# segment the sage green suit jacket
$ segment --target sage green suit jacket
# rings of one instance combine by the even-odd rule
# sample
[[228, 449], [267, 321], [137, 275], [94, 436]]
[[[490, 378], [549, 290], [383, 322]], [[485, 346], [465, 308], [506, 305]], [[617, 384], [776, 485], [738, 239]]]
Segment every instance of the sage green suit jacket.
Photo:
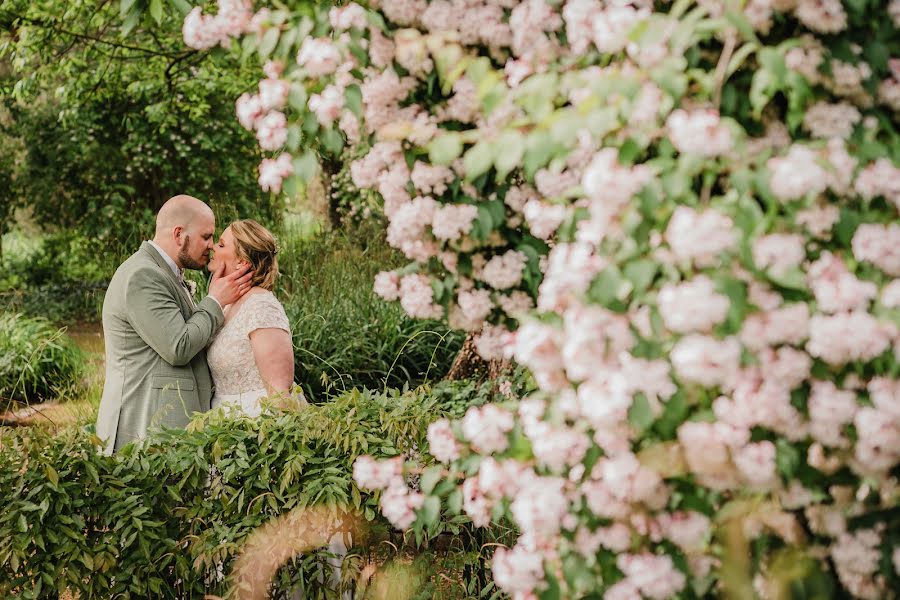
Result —
[[145, 241], [137, 252], [120, 265], [111, 280], [104, 299], [102, 314], [106, 359], [106, 375], [96, 428], [97, 435], [105, 442], [105, 452], [112, 453], [132, 441], [144, 438], [149, 431], [162, 426], [181, 428], [188, 423], [193, 413], [209, 411], [213, 390], [212, 381], [206, 358], [206, 348], [224, 320], [222, 309], [214, 299], [208, 297], [195, 306], [187, 291], [157, 250]]

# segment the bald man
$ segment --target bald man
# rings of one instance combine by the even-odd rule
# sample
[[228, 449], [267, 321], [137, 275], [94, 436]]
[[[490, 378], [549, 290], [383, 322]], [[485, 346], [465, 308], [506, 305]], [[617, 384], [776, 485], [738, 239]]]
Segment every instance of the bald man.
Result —
[[106, 376], [96, 427], [97, 435], [104, 441], [106, 453], [115, 452], [130, 442], [144, 438], [148, 432], [161, 426], [183, 428], [194, 413], [209, 411], [212, 394], [212, 382], [206, 359], [206, 347], [224, 321], [223, 308], [234, 302], [250, 289], [251, 272], [240, 270], [224, 277], [222, 268], [213, 275], [206, 298], [196, 304], [183, 278], [184, 269], [203, 270], [209, 261], [215, 229], [215, 217], [209, 206], [192, 196], [180, 195], [169, 199], [158, 212], [154, 240], [146, 242], [116, 270], [105, 295], [102, 316], [106, 353]]

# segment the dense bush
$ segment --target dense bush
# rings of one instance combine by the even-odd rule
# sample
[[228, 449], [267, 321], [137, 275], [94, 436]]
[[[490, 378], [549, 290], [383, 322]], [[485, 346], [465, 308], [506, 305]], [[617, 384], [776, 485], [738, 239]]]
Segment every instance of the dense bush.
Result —
[[[352, 391], [328, 403], [294, 412], [274, 412], [257, 419], [226, 419], [216, 412], [199, 418], [185, 431], [162, 432], [143, 446], [131, 445], [113, 458], [101, 455], [95, 437], [74, 429], [54, 437], [38, 431], [0, 433], [0, 597], [46, 598], [67, 587], [87, 598], [136, 597], [202, 597], [202, 593], [226, 594], [226, 582], [216, 580], [217, 564], [227, 573], [247, 536], [260, 526], [292, 510], [315, 505], [356, 512], [383, 531], [376, 509], [378, 497], [359, 492], [351, 477], [351, 463], [362, 452], [382, 457], [421, 455], [427, 423], [440, 416], [461, 416], [469, 404], [490, 401], [490, 392], [465, 382], [405, 393]], [[304, 584], [308, 598], [323, 597], [314, 577], [322, 563], [307, 557], [280, 571], [282, 590]], [[429, 532], [431, 538], [445, 531], [457, 535], [468, 519], [435, 513]], [[355, 574], [352, 565], [346, 565], [345, 579]]]
[[383, 240], [381, 232], [373, 229], [353, 229], [323, 234], [308, 240], [284, 237], [279, 255], [283, 275], [279, 295], [285, 306], [293, 328], [297, 380], [313, 398], [332, 390], [344, 390], [356, 386], [372, 387], [416, 385], [426, 379], [438, 379], [448, 371], [464, 337], [440, 322], [416, 320], [407, 317], [399, 307], [381, 301], [372, 293], [372, 279], [385, 264], [397, 265], [399, 257]]
[[45, 319], [28, 317], [18, 314], [0, 313], [0, 402], [4, 407], [9, 400], [28, 401], [53, 397], [63, 389], [79, 383], [84, 369], [84, 357], [72, 340]]

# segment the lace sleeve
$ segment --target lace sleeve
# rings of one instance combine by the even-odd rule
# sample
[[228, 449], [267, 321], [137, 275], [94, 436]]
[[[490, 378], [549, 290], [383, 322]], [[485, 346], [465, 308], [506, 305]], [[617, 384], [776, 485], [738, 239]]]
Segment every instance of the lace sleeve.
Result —
[[251, 298], [252, 304], [246, 307], [246, 311], [245, 324], [247, 335], [258, 329], [271, 328], [275, 328], [284, 330], [290, 333], [290, 325], [287, 316], [283, 307], [273, 294], [269, 293], [258, 294], [253, 298]]

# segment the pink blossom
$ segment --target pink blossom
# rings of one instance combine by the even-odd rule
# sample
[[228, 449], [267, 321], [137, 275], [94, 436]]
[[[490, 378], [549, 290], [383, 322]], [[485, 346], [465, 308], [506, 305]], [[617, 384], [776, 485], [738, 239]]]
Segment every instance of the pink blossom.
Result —
[[258, 95], [252, 95], [245, 93], [240, 96], [236, 102], [236, 111], [238, 119], [241, 124], [245, 129], [250, 130], [254, 129], [259, 118], [263, 115], [264, 111], [261, 99]]
[[881, 411], [893, 415], [896, 419], [900, 419], [900, 379], [889, 379], [885, 377], [875, 377], [868, 383], [867, 388], [871, 399], [876, 408]]
[[259, 167], [259, 173], [258, 182], [261, 188], [265, 191], [270, 191], [276, 194], [280, 192], [283, 180], [293, 174], [294, 170], [291, 155], [287, 153], [282, 153], [275, 159], [263, 159]]
[[776, 453], [774, 444], [766, 439], [765, 441], [749, 444], [737, 450], [733, 455], [733, 459], [740, 473], [753, 487], [772, 487], [777, 481], [775, 458]]
[[853, 131], [855, 125], [861, 121], [861, 116], [857, 108], [849, 103], [843, 102], [832, 104], [820, 101], [807, 108], [803, 121], [804, 127], [815, 137], [827, 139], [835, 137], [845, 139], [849, 138]]
[[287, 120], [283, 113], [276, 111], [272, 111], [257, 121], [257, 138], [262, 149], [270, 151], [277, 151], [284, 145], [287, 140]]
[[418, 197], [411, 201], [403, 203], [393, 210], [385, 209], [390, 221], [387, 232], [387, 240], [388, 244], [402, 251], [407, 257], [424, 262], [429, 258], [437, 254], [439, 249], [436, 244], [425, 239], [426, 228], [433, 219], [434, 213], [438, 205], [431, 197]]
[[622, 425], [627, 418], [627, 411], [631, 405], [633, 392], [625, 375], [618, 371], [608, 368], [603, 368], [592, 374], [591, 378], [579, 385], [577, 392], [579, 414], [597, 429], [611, 429]]
[[449, 183], [455, 178], [453, 171], [447, 167], [430, 165], [420, 161], [416, 161], [412, 170], [410, 177], [416, 189], [423, 194], [432, 194], [439, 196], [445, 192]]
[[284, 71], [284, 64], [280, 61], [267, 60], [263, 67], [263, 70], [266, 75], [266, 77], [272, 80], [276, 80], [280, 79]]
[[587, 435], [572, 428], [560, 426], [554, 426], [542, 420], [525, 429], [526, 436], [531, 440], [533, 453], [539, 464], [548, 468], [555, 473], [559, 473], [581, 462], [590, 444], [590, 439]]
[[439, 461], [446, 464], [452, 462], [460, 457], [460, 446], [453, 433], [450, 422], [446, 419], [439, 419], [429, 425], [427, 432], [427, 437], [431, 454]]
[[861, 281], [849, 272], [843, 261], [826, 250], [818, 260], [809, 267], [809, 284], [816, 298], [820, 310], [830, 313], [851, 310], [865, 310], [870, 302], [877, 294], [877, 286], [871, 282]]
[[492, 559], [492, 568], [494, 580], [499, 588], [510, 594], [515, 598], [520, 594], [519, 598], [523, 600], [535, 589], [539, 587], [544, 578], [543, 558], [540, 552], [526, 549], [523, 544], [518, 544], [511, 550], [501, 547], [497, 548]]
[[259, 96], [263, 110], [268, 111], [274, 109], [280, 109], [286, 105], [290, 89], [290, 85], [286, 80], [267, 78], [259, 82]]
[[509, 58], [504, 66], [504, 73], [506, 77], [508, 85], [512, 88], [516, 87], [525, 79], [535, 72], [530, 62], [524, 60]]
[[673, 513], [662, 513], [656, 518], [663, 536], [673, 542], [686, 553], [695, 552], [704, 546], [711, 530], [711, 520], [705, 515], [695, 511], [681, 511]]
[[414, 318], [434, 319], [439, 318], [443, 315], [442, 307], [434, 303], [431, 281], [428, 276], [420, 274], [414, 274], [403, 277], [400, 281], [399, 293], [401, 305], [408, 315]]
[[695, 334], [691, 334], [680, 339], [671, 352], [670, 358], [677, 374], [683, 381], [697, 383], [710, 387], [718, 385], [723, 386], [732, 381], [739, 368], [741, 348], [737, 339], [733, 337], [728, 337], [723, 340], [717, 340], [711, 337]]
[[876, 224], [863, 224], [858, 227], [851, 241], [851, 245], [854, 257], [859, 261], [869, 261], [887, 274], [896, 277], [900, 277], [900, 223], [894, 222], [888, 225]]
[[714, 265], [720, 254], [733, 248], [737, 242], [737, 233], [730, 218], [714, 210], [709, 209], [699, 214], [695, 209], [685, 206], [678, 206], [669, 221], [665, 234], [665, 238], [676, 258], [682, 261], [692, 261], [700, 268]]
[[797, 224], [802, 225], [815, 237], [820, 238], [828, 238], [833, 227], [839, 220], [840, 216], [840, 211], [836, 206], [830, 205], [817, 206], [798, 212], [796, 216], [796, 220]]
[[495, 306], [491, 300], [491, 290], [481, 289], [476, 290], [464, 291], [459, 292], [457, 299], [460, 308], [466, 319], [477, 322], [483, 322], [489, 315]]
[[481, 271], [480, 279], [497, 290], [509, 289], [516, 286], [521, 282], [524, 268], [527, 262], [527, 256], [521, 251], [510, 250], [501, 255], [496, 255], [489, 260]]
[[900, 307], [900, 279], [894, 279], [883, 288], [880, 301], [881, 305], [887, 308], [895, 308]]
[[210, 15], [206, 15], [202, 14], [202, 8], [198, 6], [193, 8], [185, 18], [182, 29], [183, 38], [186, 45], [191, 48], [201, 50], [211, 48], [219, 43], [221, 36], [214, 17]]
[[605, 260], [597, 255], [593, 246], [587, 243], [577, 243], [571, 244], [559, 243], [551, 250], [547, 260], [547, 267], [543, 270], [545, 275], [539, 289], [538, 306], [541, 310], [563, 310], [575, 302], [588, 288], [592, 280], [605, 266]]
[[477, 353], [485, 360], [491, 360], [503, 358], [505, 355], [505, 350], [509, 343], [512, 334], [503, 327], [490, 325], [486, 325], [478, 336], [476, 336], [474, 341]]
[[811, 355], [834, 365], [841, 365], [853, 361], [869, 361], [888, 349], [896, 335], [896, 328], [878, 321], [871, 315], [861, 310], [831, 315], [814, 315], [810, 321], [811, 336], [805, 348]]
[[384, 271], [376, 274], [374, 285], [374, 292], [380, 297], [388, 301], [396, 301], [400, 296], [399, 284], [400, 286], [400, 277], [396, 272], [390, 271]]
[[633, 6], [624, 3], [607, 5], [603, 10], [594, 12], [593, 27], [593, 41], [598, 50], [602, 53], [616, 53], [622, 51], [628, 43], [628, 34], [637, 24], [650, 17], [651, 11], [646, 8], [637, 9]]
[[564, 205], [547, 203], [539, 200], [529, 200], [523, 208], [523, 212], [530, 231], [534, 236], [543, 239], [548, 239], [552, 236], [568, 214], [568, 210]]
[[627, 167], [618, 163], [618, 151], [613, 148], [604, 148], [595, 154], [589, 165], [585, 168], [582, 180], [582, 185], [587, 196], [594, 202], [608, 206], [612, 211], [617, 211], [630, 201], [632, 197], [648, 183], [652, 176], [652, 172], [649, 167], [642, 165]]
[[510, 512], [523, 534], [523, 538], [537, 542], [546, 541], [559, 532], [561, 522], [567, 512], [569, 503], [564, 492], [566, 480], [558, 477], [534, 477], [524, 483], [517, 492], [510, 506]]
[[447, 204], [442, 206], [435, 211], [432, 223], [432, 232], [435, 238], [444, 241], [454, 241], [459, 239], [470, 232], [474, 221], [478, 215], [478, 210], [476, 206], [469, 204]]
[[625, 351], [618, 356], [622, 364], [621, 369], [625, 376], [629, 390], [633, 393], [642, 393], [652, 405], [660, 400], [667, 400], [674, 395], [677, 389], [671, 377], [669, 363], [663, 360], [650, 360], [635, 358]]
[[811, 194], [817, 195], [826, 189], [829, 174], [818, 163], [816, 153], [804, 146], [795, 144], [789, 150], [786, 156], [771, 158], [767, 163], [771, 176], [769, 183], [771, 189], [777, 198], [783, 201], [787, 201], [799, 199]]
[[815, 381], [812, 385], [812, 389], [808, 402], [808, 406], [810, 418], [810, 432], [815, 440], [826, 446], [841, 447], [847, 445], [847, 440], [842, 434], [843, 427], [852, 422], [858, 407], [854, 392], [838, 389], [831, 381]]
[[382, 513], [388, 521], [398, 529], [407, 529], [415, 520], [415, 510], [420, 509], [424, 502], [424, 494], [413, 492], [402, 482], [389, 486], [382, 495], [379, 503]]
[[770, 270], [777, 276], [783, 275], [791, 268], [800, 265], [806, 257], [803, 237], [796, 234], [772, 234], [760, 237], [754, 240], [752, 248], [753, 259], [756, 267], [763, 271]]
[[749, 441], [749, 430], [722, 423], [714, 423], [687, 421], [678, 428], [677, 436], [689, 468], [703, 485], [720, 490], [736, 486], [739, 482], [731, 460], [730, 448], [741, 447]]
[[462, 486], [463, 504], [463, 510], [476, 527], [485, 527], [491, 522], [491, 510], [494, 502], [486, 496], [481, 488], [477, 477], [470, 477], [464, 481]]
[[332, 7], [329, 11], [329, 18], [331, 25], [334, 29], [339, 31], [354, 28], [361, 30], [366, 29], [368, 23], [365, 9], [355, 2], [351, 2], [343, 6], [338, 6]]
[[354, 461], [353, 470], [353, 477], [358, 487], [370, 490], [378, 490], [387, 488], [399, 479], [402, 486], [402, 474], [403, 462], [401, 457], [379, 462], [367, 455], [361, 455]]
[[531, 297], [525, 292], [519, 290], [515, 290], [508, 295], [498, 295], [496, 299], [502, 310], [508, 315], [518, 319], [533, 308], [534, 304]]
[[673, 597], [685, 587], [686, 577], [681, 571], [677, 570], [670, 556], [666, 555], [656, 555], [648, 553], [642, 554], [620, 554], [616, 560], [617, 567], [625, 574], [627, 579], [647, 598], [654, 600], [666, 600]]
[[881, 472], [885, 473], [895, 467], [900, 460], [900, 423], [897, 419], [896, 410], [890, 412], [879, 407], [863, 407], [858, 410], [854, 418], [854, 423], [858, 438], [855, 448], [854, 456], [865, 472]]
[[303, 41], [297, 57], [297, 63], [304, 68], [310, 77], [321, 77], [334, 73], [342, 60], [341, 53], [332, 41], [327, 38], [319, 38], [307, 37]]
[[672, 112], [667, 119], [666, 124], [670, 140], [679, 152], [707, 157], [711, 157], [725, 154], [731, 150], [733, 144], [730, 130], [721, 123], [719, 113], [714, 110], [695, 110], [690, 112], [680, 109]]
[[597, 306], [570, 308], [564, 315], [565, 329], [565, 337], [563, 347], [563, 358], [567, 374], [572, 381], [580, 381], [588, 378], [597, 371], [597, 367], [622, 352], [630, 349], [634, 343], [634, 338], [630, 330], [628, 318]]
[[712, 281], [704, 275], [700, 275], [689, 281], [678, 284], [668, 283], [662, 286], [658, 294], [659, 309], [667, 328], [676, 333], [707, 332], [725, 320], [730, 304], [728, 297], [716, 292]]
[[390, 166], [394, 164], [402, 158], [402, 148], [400, 143], [395, 141], [377, 142], [364, 157], [351, 163], [351, 177], [354, 185], [359, 188], [372, 188], [377, 185], [379, 176]]
[[799, 344], [809, 336], [809, 309], [805, 303], [794, 303], [777, 309], [750, 314], [745, 319], [740, 334], [740, 339], [746, 347], [756, 350], [761, 350], [766, 347], [781, 344]]
[[809, 28], [820, 33], [836, 33], [846, 28], [847, 24], [847, 15], [840, 0], [798, 0], [795, 12], [798, 19]]
[[[879, 568], [881, 536], [875, 529], [862, 529], [849, 533], [841, 533], [830, 547], [830, 553], [840, 582], [853, 596], [869, 600], [877, 600], [885, 597], [882, 578], [876, 576]], [[880, 579], [883, 585], [878, 585]]]
[[496, 452], [502, 452], [508, 446], [507, 433], [512, 430], [514, 423], [513, 415], [504, 409], [491, 404], [480, 407], [469, 407], [462, 420], [462, 433], [464, 438], [469, 441], [474, 449], [481, 454], [490, 454]]
[[332, 84], [324, 88], [320, 94], [315, 94], [311, 95], [308, 101], [309, 110], [315, 114], [318, 121], [323, 127], [331, 127], [334, 121], [340, 118], [342, 110], [344, 106], [344, 90], [340, 87]]
[[855, 183], [855, 190], [859, 195], [868, 200], [881, 196], [894, 204], [900, 211], [900, 169], [894, 166], [888, 158], [881, 158], [866, 166], [859, 174]]

